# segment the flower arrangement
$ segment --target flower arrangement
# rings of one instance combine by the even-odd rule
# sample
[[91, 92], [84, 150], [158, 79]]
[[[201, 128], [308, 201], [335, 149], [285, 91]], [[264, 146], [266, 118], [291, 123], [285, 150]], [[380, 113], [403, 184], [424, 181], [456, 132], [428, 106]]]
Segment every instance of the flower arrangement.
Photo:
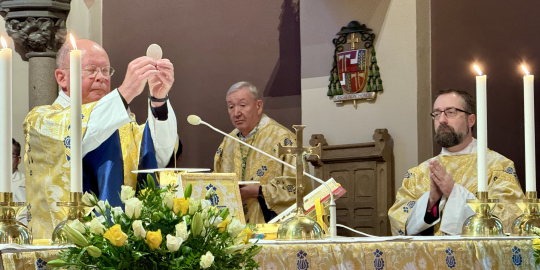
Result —
[[[540, 264], [540, 238], [536, 237], [534, 237], [533, 239], [532, 237], [533, 243], [533, 248], [534, 252], [535, 262], [536, 265]], [[540, 229], [536, 227], [534, 228], [533, 229], [533, 233], [538, 236], [540, 236]]]
[[58, 259], [49, 262], [48, 266], [60, 268], [72, 267], [84, 269], [255, 269], [259, 267], [253, 257], [263, 248], [248, 241], [253, 233], [250, 227], [242, 224], [227, 208], [219, 209], [211, 205], [209, 198], [215, 194], [210, 190], [203, 200], [190, 200], [192, 187], [188, 185], [182, 198], [176, 198], [176, 186], [156, 187], [154, 180], [149, 174], [146, 183], [142, 184], [140, 194], [135, 197], [135, 192], [130, 186], [122, 186], [120, 197], [125, 206], [125, 212], [119, 207], [111, 207], [107, 201], [99, 201], [94, 194], [84, 193], [82, 202], [89, 206], [94, 206], [98, 216], [93, 213], [85, 221], [90, 225], [85, 225], [78, 220], [68, 223], [64, 229], [65, 235], [74, 245], [61, 252]]

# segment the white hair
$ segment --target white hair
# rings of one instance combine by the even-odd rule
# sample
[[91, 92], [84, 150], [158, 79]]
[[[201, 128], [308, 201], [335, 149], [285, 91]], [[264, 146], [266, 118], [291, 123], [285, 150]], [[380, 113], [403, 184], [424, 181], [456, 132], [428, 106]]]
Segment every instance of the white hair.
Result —
[[240, 81], [242, 82], [238, 82], [232, 85], [227, 92], [226, 97], [227, 97], [232, 93], [238, 90], [246, 87], [249, 89], [255, 100], [259, 100], [259, 93], [257, 89], [252, 83], [245, 81]]

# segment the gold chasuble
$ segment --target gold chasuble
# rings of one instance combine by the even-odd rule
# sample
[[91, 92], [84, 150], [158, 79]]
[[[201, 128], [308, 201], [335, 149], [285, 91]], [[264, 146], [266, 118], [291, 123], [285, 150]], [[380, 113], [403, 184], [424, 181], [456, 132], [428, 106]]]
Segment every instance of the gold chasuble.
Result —
[[[51, 238], [53, 230], [57, 224], [64, 220], [65, 216], [55, 202], [60, 201], [69, 201], [69, 194], [71, 190], [70, 179], [70, 106], [64, 108], [57, 100], [53, 105], [35, 107], [27, 116], [23, 125], [25, 135], [26, 151], [24, 157], [26, 176], [26, 183], [27, 201], [30, 207], [31, 217], [29, 224], [35, 239]], [[131, 114], [133, 121], [126, 124], [119, 129], [124, 171], [124, 185], [136, 187], [137, 175], [130, 172], [137, 169], [139, 154], [139, 145], [144, 129], [144, 125], [139, 126], [134, 120], [135, 115]], [[84, 137], [91, 113], [97, 102], [82, 105], [82, 133]]]
[[[236, 173], [240, 181], [260, 181], [264, 198], [269, 209], [279, 214], [296, 202], [296, 175], [294, 170], [279, 163], [227, 137], [226, 136], [218, 149], [214, 161], [214, 173]], [[261, 150], [278, 158], [277, 151], [278, 144], [280, 143], [284, 146], [291, 146], [296, 144], [296, 137], [291, 131], [267, 116], [263, 114], [257, 127], [245, 138], [245, 142]], [[246, 222], [252, 224], [265, 223], [264, 217], [258, 200], [253, 198], [243, 202]], [[280, 159], [294, 166], [295, 162], [295, 158], [290, 155], [285, 155]], [[303, 179], [305, 187], [303, 196], [309, 192], [312, 183]], [[236, 129], [229, 134], [232, 136], [237, 137], [241, 136], [240, 130]], [[246, 159], [245, 170], [241, 160]]]
[[[511, 224], [522, 212], [515, 203], [516, 200], [525, 198], [516, 175], [513, 162], [496, 152], [488, 149], [487, 157], [488, 167], [488, 190], [490, 198], [500, 199], [492, 213], [502, 220], [506, 233], [510, 230]], [[402, 186], [398, 189], [395, 203], [388, 211], [393, 235], [406, 235], [406, 222], [414, 207], [418, 206], [417, 202], [425, 193], [430, 191], [429, 163], [430, 159], [411, 169], [406, 174]], [[460, 155], [439, 155], [433, 158], [438, 160], [452, 176], [456, 184], [461, 186], [476, 196], [477, 189], [477, 153]], [[444, 206], [441, 198], [440, 209], [440, 216], [443, 220], [446, 212], [462, 212], [465, 207], [470, 209], [468, 205], [451, 205], [452, 200], [446, 201]], [[441, 221], [434, 225], [434, 235], [444, 235], [449, 233], [440, 230]], [[462, 224], [456, 224], [454, 231], [461, 231]], [[421, 213], [425, 213], [427, 209], [415, 209]], [[453, 192], [459, 188], [455, 184]]]

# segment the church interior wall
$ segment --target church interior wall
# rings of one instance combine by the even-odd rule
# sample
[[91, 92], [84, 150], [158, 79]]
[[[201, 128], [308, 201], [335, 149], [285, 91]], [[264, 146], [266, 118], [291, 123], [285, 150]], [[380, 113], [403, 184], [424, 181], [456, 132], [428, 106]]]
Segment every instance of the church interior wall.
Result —
[[[416, 1], [345, 1], [313, 0], [301, 2], [302, 82], [302, 122], [306, 127], [303, 140], [309, 140], [311, 134], [323, 134], [329, 144], [345, 144], [371, 142], [374, 130], [378, 128], [387, 128], [394, 142], [395, 180], [396, 189], [400, 186], [404, 175], [408, 169], [418, 164], [417, 95], [417, 34]], [[356, 20], [370, 28], [377, 35], [375, 45], [384, 91], [378, 94], [377, 99], [371, 102], [359, 102], [356, 110], [351, 102], [338, 106], [326, 96], [329, 73], [332, 66], [332, 54], [335, 48], [331, 42], [337, 32], [351, 20]]]
[[[240, 81], [250, 81], [256, 85], [263, 97], [265, 112], [281, 124], [291, 129], [293, 124], [301, 124], [300, 75], [300, 43], [298, 13], [298, 1], [287, 0], [277, 1], [209, 1], [161, 1], [159, 5], [154, 1], [133, 0], [104, 1], [103, 12], [103, 46], [108, 51], [111, 62], [117, 73], [112, 77], [111, 86], [116, 87], [121, 84], [128, 63], [136, 57], [145, 55], [147, 47], [154, 42], [162, 46], [164, 58], [169, 58], [175, 66], [175, 82], [170, 94], [170, 100], [176, 113], [180, 138], [183, 144], [183, 156], [179, 167], [196, 167], [213, 168], [213, 158], [223, 136], [203, 126], [190, 126], [185, 119], [191, 114], [199, 115], [203, 120], [226, 132], [234, 129], [228, 116], [225, 95], [231, 84]], [[146, 98], [139, 97], [132, 102], [131, 107], [139, 122], [144, 121], [147, 115]]]
[[[498, 152], [514, 161], [517, 174], [524, 189], [525, 171], [523, 93], [523, 72], [520, 67], [521, 62], [525, 62], [532, 74], [537, 74], [540, 67], [540, 55], [537, 50], [540, 39], [540, 20], [536, 14], [540, 7], [540, 1], [516, 1], [512, 2], [483, 0], [475, 1], [464, 1], [432, 1], [432, 76], [433, 92], [447, 88], [459, 88], [467, 91], [475, 96], [475, 73], [472, 68], [473, 60], [477, 62], [487, 76], [488, 148]], [[538, 131], [540, 124], [540, 111], [536, 107], [536, 141], [540, 139]], [[434, 144], [434, 152], [438, 153], [441, 149]], [[536, 105], [540, 100], [538, 93], [535, 97]]]

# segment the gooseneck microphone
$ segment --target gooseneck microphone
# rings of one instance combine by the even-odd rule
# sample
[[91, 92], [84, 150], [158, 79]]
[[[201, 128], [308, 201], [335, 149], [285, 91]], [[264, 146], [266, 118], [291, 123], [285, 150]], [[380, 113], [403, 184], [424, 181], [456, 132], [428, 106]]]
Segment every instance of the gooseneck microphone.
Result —
[[[189, 115], [187, 120], [190, 124], [195, 125], [203, 124], [209, 127], [217, 132], [238, 142], [278, 162], [295, 170], [296, 170], [296, 167], [281, 160], [265, 152], [242, 141], [224, 132], [201, 120], [201, 118], [195, 115]], [[315, 180], [325, 186], [329, 190], [330, 196], [331, 201], [329, 206], [330, 214], [330, 229], [329, 227], [330, 234], [330, 238], [333, 238], [337, 236], [336, 225], [336, 206], [331, 188], [322, 180], [304, 171], [303, 174]]]

